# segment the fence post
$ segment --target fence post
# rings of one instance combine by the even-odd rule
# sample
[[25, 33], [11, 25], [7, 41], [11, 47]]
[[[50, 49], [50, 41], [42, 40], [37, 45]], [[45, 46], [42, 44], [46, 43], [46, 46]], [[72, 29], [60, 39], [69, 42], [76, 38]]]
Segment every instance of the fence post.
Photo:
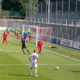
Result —
[[50, 0], [48, 0], [48, 23], [50, 23]]

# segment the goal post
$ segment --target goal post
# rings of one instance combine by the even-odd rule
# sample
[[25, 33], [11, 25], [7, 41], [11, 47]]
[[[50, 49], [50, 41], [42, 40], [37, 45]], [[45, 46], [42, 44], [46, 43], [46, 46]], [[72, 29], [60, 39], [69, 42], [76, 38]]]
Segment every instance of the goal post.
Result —
[[38, 27], [37, 25], [36, 32], [36, 46], [37, 48], [38, 38]]
[[40, 39], [44, 40], [43, 41], [43, 47], [51, 47], [51, 42], [52, 28], [50, 27], [42, 27], [35, 25], [23, 25], [24, 28], [27, 32], [29, 27], [31, 32], [32, 32], [32, 36], [35, 42], [36, 48], [37, 46], [37, 44]]

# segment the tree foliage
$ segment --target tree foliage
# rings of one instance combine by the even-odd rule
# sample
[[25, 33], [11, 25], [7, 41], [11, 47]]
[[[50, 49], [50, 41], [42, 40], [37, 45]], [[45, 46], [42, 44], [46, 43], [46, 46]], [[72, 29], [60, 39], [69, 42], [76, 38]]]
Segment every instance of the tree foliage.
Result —
[[4, 10], [15, 11], [19, 11], [23, 13], [24, 15], [25, 13], [26, 7], [26, 3], [33, 3], [33, 2], [37, 3], [39, 1], [37, 0], [2, 0], [2, 9]]
[[[37, 3], [43, 2], [44, 4], [48, 3], [48, 0], [2, 0], [2, 8], [3, 10], [9, 10], [9, 11], [19, 11], [22, 12], [24, 15], [26, 10], [26, 3], [29, 3], [31, 4], [34, 3], [34, 5], [36, 5]], [[73, 10], [75, 7], [74, 5], [75, 5], [75, 2], [76, 0], [71, 0], [71, 10]], [[65, 2], [65, 6], [67, 6], [68, 5], [68, 0], [63, 0]], [[62, 1], [62, 0], [49, 0], [54, 3], [55, 1]], [[78, 10], [80, 5], [80, 0], [78, 0]], [[45, 8], [45, 5], [43, 5], [43, 8]], [[31, 8], [33, 7], [30, 5]], [[66, 7], [64, 7], [66, 9]], [[35, 6], [35, 7], [37, 7]]]

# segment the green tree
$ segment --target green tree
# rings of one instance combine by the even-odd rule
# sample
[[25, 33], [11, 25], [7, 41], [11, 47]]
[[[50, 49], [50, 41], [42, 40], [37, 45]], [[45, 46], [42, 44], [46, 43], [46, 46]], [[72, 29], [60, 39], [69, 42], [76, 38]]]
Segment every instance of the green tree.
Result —
[[[31, 10], [33, 6], [31, 5], [34, 4], [34, 13], [37, 9], [37, 3], [43, 2], [44, 3], [43, 8], [45, 8], [46, 4], [47, 2], [48, 4], [48, 0], [2, 0], [2, 8], [3, 10], [7, 10], [11, 11], [9, 10], [15, 11], [19, 11], [25, 15], [26, 9], [26, 3], [30, 3], [29, 4], [30, 11], [33, 11]], [[75, 8], [75, 1], [77, 0], [71, 0], [71, 7], [70, 5], [72, 12]], [[64, 2], [64, 6], [65, 4], [64, 9], [67, 10], [67, 7], [65, 6], [68, 6], [68, 0], [63, 0]], [[80, 7], [80, 0], [78, 0], [78, 10], [80, 10], [79, 5]], [[54, 3], [56, 1], [63, 1], [61, 0], [49, 0]], [[39, 9], [40, 11], [40, 7], [38, 7]], [[61, 6], [60, 4], [60, 6], [59, 9]], [[55, 6], [54, 5], [54, 7], [55, 7]]]
[[[21, 8], [19, 1], [20, 0], [2, 0], [2, 9], [5, 10], [14, 10], [12, 11], [16, 10], [14, 11], [19, 11]], [[15, 5], [16, 5], [16, 6], [15, 7]]]
[[2, 8], [3, 10], [7, 10], [12, 11], [10, 10], [15, 11], [19, 11], [25, 15], [26, 9], [26, 3], [30, 3], [30, 4], [35, 2], [35, 4], [39, 1], [37, 0], [3, 0], [2, 3]]

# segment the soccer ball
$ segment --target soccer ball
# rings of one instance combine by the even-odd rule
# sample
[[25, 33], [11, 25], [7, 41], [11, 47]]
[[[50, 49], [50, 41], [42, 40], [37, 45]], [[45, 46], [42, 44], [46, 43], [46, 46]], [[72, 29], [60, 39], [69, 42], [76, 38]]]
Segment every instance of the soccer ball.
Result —
[[60, 68], [57, 66], [56, 69], [57, 70]]

